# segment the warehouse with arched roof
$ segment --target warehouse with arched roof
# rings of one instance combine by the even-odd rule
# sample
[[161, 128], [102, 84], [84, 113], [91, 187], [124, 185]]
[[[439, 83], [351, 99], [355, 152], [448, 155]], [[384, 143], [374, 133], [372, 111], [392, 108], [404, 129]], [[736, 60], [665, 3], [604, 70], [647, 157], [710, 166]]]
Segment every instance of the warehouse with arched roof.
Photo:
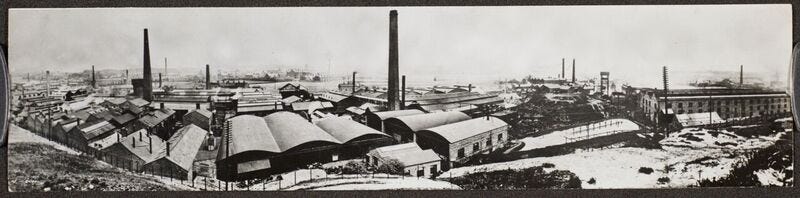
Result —
[[401, 116], [413, 115], [424, 114], [424, 112], [420, 110], [414, 109], [408, 109], [406, 110], [387, 111], [375, 112], [370, 111], [372, 110], [367, 110], [364, 114], [366, 121], [367, 126], [380, 131], [385, 132], [384, 125], [384, 121], [387, 119], [396, 117]]
[[339, 159], [351, 159], [360, 157], [367, 153], [369, 150], [383, 146], [390, 145], [396, 142], [390, 136], [386, 134], [349, 119], [341, 118], [332, 118], [319, 121], [316, 125], [330, 134], [344, 144], [341, 146]]
[[321, 121], [317, 124], [312, 124], [297, 114], [289, 112], [277, 112], [264, 117], [259, 117], [251, 115], [241, 115], [230, 119], [226, 121], [216, 163], [218, 179], [228, 181], [249, 179], [261, 177], [301, 167], [314, 162], [327, 162], [361, 156], [371, 148], [393, 143], [387, 135], [347, 119], [333, 118]]
[[462, 121], [469, 120], [470, 116], [458, 111], [450, 111], [448, 112], [438, 112], [434, 113], [400, 116], [386, 119], [384, 122], [384, 126], [385, 132], [393, 137], [398, 141], [403, 143], [408, 142], [413, 142], [415, 139], [415, 132], [426, 129], [439, 126]]
[[481, 153], [487, 153], [503, 146], [508, 140], [508, 130], [509, 126], [507, 123], [496, 117], [487, 116], [439, 126], [423, 130], [417, 131], [417, 144], [424, 149], [431, 149], [452, 163], [461, 163], [467, 161], [471, 156]]

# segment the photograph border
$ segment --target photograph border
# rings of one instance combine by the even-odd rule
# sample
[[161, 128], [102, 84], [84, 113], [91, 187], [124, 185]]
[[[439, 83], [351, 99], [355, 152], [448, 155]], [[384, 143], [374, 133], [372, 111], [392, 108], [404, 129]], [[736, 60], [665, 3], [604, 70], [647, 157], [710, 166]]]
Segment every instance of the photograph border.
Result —
[[[800, 1], [778, 0], [761, 1], [755, 0], [683, 0], [664, 1], [652, 0], [637, 1], [615, 0], [558, 0], [524, 1], [518, 0], [496, 1], [469, 0], [463, 1], [425, 0], [397, 0], [389, 1], [345, 0], [333, 1], [311, 0], [252, 1], [240, 0], [216, 1], [210, 0], [190, 1], [168, 0], [163, 1], [105, 0], [70, 1], [36, 0], [16, 0], [2, 2], [3, 23], [0, 27], [0, 45], [7, 50], [8, 42], [8, 9], [13, 8], [84, 8], [107, 7], [135, 7], [139, 8], [156, 7], [345, 7], [428, 6], [537, 6], [560, 5], [665, 5], [732, 4], [792, 4], [792, 67], [791, 93], [793, 114], [797, 129], [799, 107], [800, 79], [800, 71], [797, 56], [800, 52], [797, 47], [800, 36]], [[671, 196], [679, 197], [710, 196], [714, 197], [733, 196], [771, 196], [789, 197], [800, 194], [795, 181], [793, 187], [737, 187], [645, 189], [564, 189], [495, 190], [479, 191], [472, 190], [458, 191], [428, 190], [366, 191], [304, 191], [242, 192], [238, 191], [220, 192], [178, 192], [67, 192], [63, 193], [47, 192], [36, 193], [28, 192], [9, 193], [7, 179], [7, 146], [5, 138], [0, 146], [0, 193], [0, 197], [31, 197], [74, 196], [99, 197], [118, 196], [123, 197], [134, 196], [138, 197], [153, 196], [185, 196], [189, 197], [202, 196], [225, 197], [231, 196], [244, 197], [268, 195], [269, 196], [314, 196], [337, 197], [370, 196], [458, 197], [521, 196], [578, 196], [595, 197], [599, 196], [640, 197]], [[8, 132], [7, 120], [8, 105], [0, 104], [1, 117], [0, 128]], [[2, 91], [0, 97], [7, 99], [8, 92]], [[794, 152], [793, 160], [797, 162], [799, 152]], [[800, 147], [795, 141], [793, 145], [795, 151]], [[1, 84], [4, 89], [9, 89], [9, 85]], [[3, 78], [7, 79], [8, 73], [3, 73]], [[7, 67], [0, 70], [4, 72], [9, 71]], [[797, 133], [793, 133], [793, 138], [798, 138]], [[795, 170], [794, 179], [799, 175]], [[797, 163], [793, 163], [796, 170]], [[3, 103], [9, 100], [0, 100]]]

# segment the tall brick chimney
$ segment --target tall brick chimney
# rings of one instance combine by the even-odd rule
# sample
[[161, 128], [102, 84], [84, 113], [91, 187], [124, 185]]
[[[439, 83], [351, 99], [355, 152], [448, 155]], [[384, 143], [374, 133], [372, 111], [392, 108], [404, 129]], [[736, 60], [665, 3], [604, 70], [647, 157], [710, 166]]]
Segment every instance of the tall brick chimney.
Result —
[[210, 82], [210, 67], [208, 63], [206, 66], [205, 74], [206, 72], [205, 83], [205, 89], [211, 89]]
[[143, 58], [143, 81], [144, 79], [143, 87], [143, 91], [142, 96], [144, 100], [151, 102], [153, 101], [152, 90], [152, 85], [153, 81], [152, 76], [150, 61], [149, 47], [148, 30], [145, 28], [143, 32], [144, 41]]
[[92, 65], [92, 78], [91, 82], [92, 88], [97, 88], [96, 86], [96, 82], [95, 69], [94, 65]]
[[572, 82], [574, 83], [576, 82], [575, 73], [576, 72], [575, 69], [575, 59], [573, 59], [572, 70]]
[[562, 79], [566, 79], [565, 72], [565, 60], [566, 59], [562, 58], [562, 68], [561, 77]]
[[387, 96], [388, 110], [396, 110], [400, 109], [400, 106], [398, 98], [398, 80], [399, 69], [398, 48], [398, 33], [397, 10], [390, 10], [389, 45], [389, 50], [388, 87]]

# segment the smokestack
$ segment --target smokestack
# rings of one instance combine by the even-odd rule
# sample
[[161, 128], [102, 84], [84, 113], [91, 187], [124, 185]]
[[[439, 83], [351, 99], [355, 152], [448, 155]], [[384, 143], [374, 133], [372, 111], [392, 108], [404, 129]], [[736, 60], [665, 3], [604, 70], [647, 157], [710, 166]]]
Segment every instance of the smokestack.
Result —
[[562, 67], [561, 78], [566, 79], [565, 74], [565, 60], [566, 59], [562, 58]]
[[399, 71], [398, 48], [398, 31], [397, 10], [391, 10], [390, 13], [389, 53], [388, 85], [387, 99], [388, 105], [388, 110], [395, 110], [399, 109], [400, 104], [399, 103], [397, 93], [398, 95], [398, 75]]
[[739, 78], [740, 82], [739, 83], [740, 87], [743, 86], [743, 65], [740, 65], [740, 80]]
[[166, 80], [167, 72], [167, 59], [165, 56], [164, 61], [164, 77]]
[[120, 137], [122, 136], [118, 133], [116, 134], [117, 136], [117, 141], [119, 144], [120, 141]]
[[358, 72], [353, 72], [352, 77], [352, 91], [351, 95], [355, 95], [356, 89], [356, 73]]
[[166, 144], [166, 156], [170, 156], [170, 145], [171, 143], [167, 141]]
[[142, 95], [143, 99], [151, 102], [153, 101], [152, 92], [152, 82], [153, 84], [152, 75], [150, 62], [149, 45], [148, 34], [148, 30], [145, 28], [143, 32], [144, 42], [143, 40], [144, 45], [143, 54], [144, 52], [143, 59], [143, 78], [144, 82], [143, 93]]
[[210, 67], [208, 63], [206, 66], [206, 82], [205, 80], [206, 84], [206, 89], [211, 89], [210, 84]]
[[406, 76], [404, 75], [402, 75], [401, 84], [401, 92], [402, 94], [400, 110], [405, 109], [406, 101], [406, 91], [407, 93], [406, 86]]
[[129, 81], [129, 71], [127, 68], [125, 71], [125, 83], [123, 84], [127, 84], [131, 83]]
[[162, 73], [159, 73], [158, 76], [158, 80], [159, 78], [158, 83], [159, 81], [158, 86], [159, 88], [162, 87]]
[[572, 82], [574, 83], [576, 82], [575, 73], [576, 72], [575, 69], [575, 59], [573, 59], [572, 70]]
[[468, 92], [472, 92], [472, 84], [468, 84]]
[[46, 72], [45, 79], [46, 77], [46, 89], [45, 94], [48, 98], [50, 95], [50, 84], [49, 77], [50, 73], [48, 69]]
[[91, 83], [93, 88], [96, 88], [96, 83], [95, 68], [93, 64], [92, 66], [92, 79]]
[[136, 145], [136, 138], [134, 137], [130, 139], [132, 139], [132, 147], [134, 147], [135, 149]]

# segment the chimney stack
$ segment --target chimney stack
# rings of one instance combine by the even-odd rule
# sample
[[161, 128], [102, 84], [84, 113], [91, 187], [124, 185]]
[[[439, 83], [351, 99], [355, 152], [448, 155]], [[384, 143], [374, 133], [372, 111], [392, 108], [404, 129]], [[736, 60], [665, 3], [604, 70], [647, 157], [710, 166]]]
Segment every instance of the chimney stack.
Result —
[[93, 64], [92, 66], [92, 79], [91, 84], [93, 88], [96, 88], [96, 83], [95, 68]]
[[125, 71], [125, 80], [124, 84], [128, 84], [130, 83], [129, 78], [129, 71], [127, 68]]
[[355, 95], [356, 89], [356, 73], [358, 73], [354, 71], [352, 75], [352, 91], [351, 95]]
[[167, 141], [166, 144], [166, 156], [170, 156], [170, 145], [171, 143]]
[[162, 73], [159, 73], [158, 76], [158, 87], [161, 88], [162, 86]]
[[153, 145], [152, 140], [152, 136], [148, 136], [148, 141], [149, 153], [153, 154], [152, 153], [152, 143]]
[[404, 75], [402, 75], [401, 84], [401, 91], [402, 95], [400, 108], [401, 110], [405, 109], [406, 101], [406, 91], [407, 93], [406, 86], [406, 76]]
[[143, 32], [144, 41], [143, 58], [143, 78], [144, 82], [143, 93], [142, 95], [144, 99], [150, 102], [154, 101], [153, 100], [152, 93], [152, 82], [153, 84], [152, 75], [150, 61], [149, 47], [148, 30], [145, 28]]
[[566, 79], [565, 74], [565, 60], [566, 59], [562, 58], [562, 67], [561, 78]]
[[400, 105], [398, 99], [398, 78], [399, 68], [398, 33], [398, 27], [397, 10], [390, 10], [389, 45], [389, 58], [388, 81], [387, 99], [388, 105], [388, 110], [398, 110]]
[[49, 70], [48, 69], [46, 72], [46, 77], [45, 75], [46, 81], [46, 89], [45, 94], [48, 98], [50, 95], [50, 79], [49, 81], [50, 77], [49, 78], [50, 74]]
[[166, 79], [167, 73], [167, 59], [165, 56], [164, 61], [164, 79]]
[[468, 84], [468, 92], [472, 92], [472, 84]]
[[739, 78], [740, 82], [739, 83], [740, 87], [743, 86], [743, 65], [740, 65], [740, 80]]
[[210, 67], [208, 63], [206, 66], [206, 72], [205, 70], [206, 76], [206, 81], [205, 79], [206, 84], [205, 85], [205, 89], [211, 89], [210, 82]]
[[575, 73], [576, 72], [575, 69], [575, 59], [573, 59], [572, 70], [572, 83], [575, 83], [576, 82]]
[[201, 105], [199, 104], [201, 103], [196, 103], [196, 109], [199, 110]]
[[135, 148], [136, 146], [136, 138], [135, 137], [131, 138], [132, 140], [132, 147]]
[[116, 134], [117, 136], [117, 141], [119, 144], [120, 141], [120, 137], [122, 136], [118, 133]]

